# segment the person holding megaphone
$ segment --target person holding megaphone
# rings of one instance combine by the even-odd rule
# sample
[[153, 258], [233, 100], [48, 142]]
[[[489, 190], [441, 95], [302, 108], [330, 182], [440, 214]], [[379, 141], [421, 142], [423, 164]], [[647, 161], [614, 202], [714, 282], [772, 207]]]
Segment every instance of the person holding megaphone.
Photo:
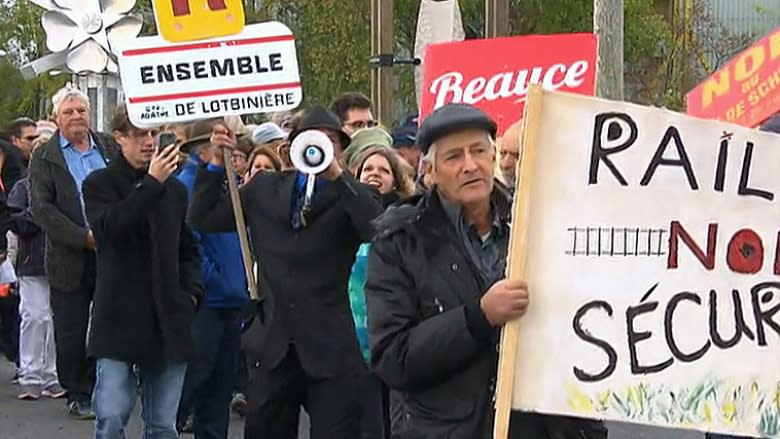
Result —
[[[259, 173], [240, 189], [240, 198], [255, 257], [259, 266], [258, 287], [260, 294], [256, 317], [244, 336], [250, 379], [244, 438], [297, 439], [300, 409], [303, 405], [311, 418], [311, 438], [354, 438], [359, 436], [359, 388], [366, 369], [356, 336], [347, 291], [347, 284], [358, 246], [372, 238], [371, 221], [384, 211], [379, 194], [372, 188], [359, 182], [339, 165], [340, 155], [350, 141], [335, 115], [321, 105], [308, 109], [296, 130], [290, 133], [290, 159], [297, 169], [283, 172]], [[220, 187], [224, 178], [223, 154], [214, 154], [210, 164], [198, 171], [189, 218], [192, 226], [200, 232], [225, 232], [236, 229], [231, 203]], [[230, 133], [213, 135], [212, 144], [225, 148], [235, 148], [236, 136]]]

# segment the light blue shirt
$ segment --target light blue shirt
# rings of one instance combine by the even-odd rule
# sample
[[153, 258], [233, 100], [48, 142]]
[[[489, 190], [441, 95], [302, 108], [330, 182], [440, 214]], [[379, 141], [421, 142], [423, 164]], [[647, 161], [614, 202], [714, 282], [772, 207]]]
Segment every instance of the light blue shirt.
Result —
[[90, 145], [88, 149], [84, 152], [78, 150], [66, 139], [61, 134], [59, 137], [59, 143], [63, 153], [66, 164], [71, 175], [75, 181], [81, 204], [82, 212], [84, 216], [85, 224], [87, 223], [86, 216], [84, 212], [84, 205], [82, 187], [84, 181], [91, 172], [106, 167], [106, 163], [92, 136], [89, 137]]

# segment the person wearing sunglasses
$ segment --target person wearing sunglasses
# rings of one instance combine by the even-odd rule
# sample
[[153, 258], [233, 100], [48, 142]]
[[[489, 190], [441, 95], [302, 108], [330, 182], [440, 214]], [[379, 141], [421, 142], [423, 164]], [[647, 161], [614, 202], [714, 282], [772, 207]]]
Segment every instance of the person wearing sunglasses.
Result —
[[373, 103], [364, 95], [358, 92], [347, 92], [338, 97], [332, 102], [330, 107], [331, 111], [337, 115], [342, 125], [342, 130], [351, 136], [357, 131], [364, 128], [372, 128], [378, 125], [378, 122], [374, 119], [371, 108]]
[[2, 171], [2, 180], [6, 188], [10, 191], [14, 184], [26, 174], [34, 142], [38, 136], [36, 132], [37, 123], [28, 117], [21, 117], [12, 121], [8, 127], [9, 140], [13, 148], [8, 148], [6, 144], [4, 150], [6, 158], [5, 166]]

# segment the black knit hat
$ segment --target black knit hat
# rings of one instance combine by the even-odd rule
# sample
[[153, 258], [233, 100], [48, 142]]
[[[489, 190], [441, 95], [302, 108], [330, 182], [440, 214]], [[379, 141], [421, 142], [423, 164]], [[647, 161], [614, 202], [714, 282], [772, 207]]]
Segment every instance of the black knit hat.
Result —
[[310, 108], [305, 112], [301, 122], [297, 129], [290, 133], [288, 137], [289, 142], [292, 143], [295, 137], [302, 132], [314, 129], [328, 129], [338, 133], [342, 141], [342, 150], [347, 148], [351, 141], [350, 136], [343, 131], [338, 118], [335, 114], [323, 106], [318, 105]]
[[417, 136], [417, 141], [423, 153], [426, 154], [433, 143], [437, 140], [452, 133], [469, 129], [476, 129], [483, 130], [495, 138], [497, 130], [496, 123], [485, 113], [481, 110], [473, 106], [465, 104], [448, 104], [437, 109], [425, 118], [421, 126]]

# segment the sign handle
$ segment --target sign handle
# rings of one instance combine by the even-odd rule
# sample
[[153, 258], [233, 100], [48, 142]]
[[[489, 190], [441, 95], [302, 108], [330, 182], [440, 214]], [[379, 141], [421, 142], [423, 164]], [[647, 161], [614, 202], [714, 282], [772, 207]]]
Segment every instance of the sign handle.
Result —
[[231, 152], [228, 148], [223, 148], [223, 158], [226, 169], [226, 172], [230, 197], [235, 219], [247, 281], [251, 300], [256, 301], [260, 298], [253, 268], [253, 261], [248, 239], [246, 226], [237, 183], [234, 177], [235, 171], [231, 159]]
[[[534, 177], [535, 160], [538, 142], [539, 123], [544, 92], [540, 85], [532, 85], [529, 90], [521, 137], [522, 158], [516, 178], [516, 190], [513, 204], [512, 223], [509, 247], [509, 259], [507, 269], [507, 277], [511, 279], [522, 279], [526, 278], [528, 229], [530, 221], [531, 187]], [[505, 324], [502, 330], [500, 342], [496, 389], [494, 430], [493, 439], [508, 439], [509, 428], [514, 390], [515, 373], [519, 336], [519, 319]]]

